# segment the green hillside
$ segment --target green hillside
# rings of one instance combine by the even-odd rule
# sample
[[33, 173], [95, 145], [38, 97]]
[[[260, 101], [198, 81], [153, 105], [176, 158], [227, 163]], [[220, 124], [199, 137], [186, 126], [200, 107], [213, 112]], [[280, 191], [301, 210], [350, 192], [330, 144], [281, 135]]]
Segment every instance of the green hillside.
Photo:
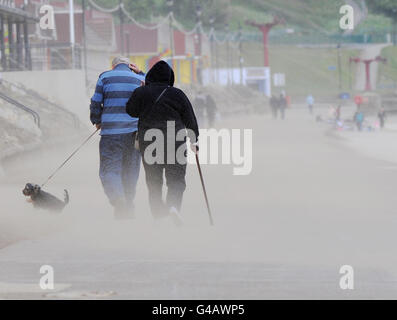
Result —
[[[337, 67], [337, 48], [307, 48], [294, 46], [272, 45], [269, 48], [269, 58], [272, 73], [285, 73], [287, 89], [290, 94], [297, 96], [304, 96], [309, 92], [318, 95], [336, 95], [339, 91], [339, 86], [338, 71], [333, 67]], [[243, 50], [244, 66], [249, 67], [262, 66], [264, 57], [262, 44], [255, 42], [248, 42], [243, 44]], [[349, 70], [349, 57], [358, 55], [358, 50], [341, 48], [342, 86], [342, 90], [346, 91], [350, 91], [350, 82], [354, 82], [354, 66]], [[227, 54], [226, 45], [218, 46], [218, 67], [223, 68], [227, 67]], [[236, 50], [231, 50], [230, 55], [233, 62], [233, 67], [238, 69], [239, 65], [238, 55]]]
[[[195, 1], [191, 0], [174, 0], [174, 4], [172, 8], [176, 18], [180, 22], [187, 28], [191, 27], [195, 24], [196, 18], [196, 4], [200, 4], [202, 11], [202, 19], [204, 28], [210, 28], [209, 21], [211, 17], [215, 17], [215, 27], [219, 30], [224, 29], [225, 23], [229, 23], [231, 30], [237, 31], [240, 22], [245, 29], [251, 29], [243, 24], [245, 19], [253, 19], [259, 21], [269, 21], [273, 13], [286, 19], [286, 26], [309, 32], [332, 33], [339, 33], [338, 25], [340, 16], [339, 11], [340, 6], [346, 3], [342, 0], [199, 0]], [[152, 20], [156, 20], [156, 17], [166, 15], [170, 9], [166, 4], [166, 0], [123, 0], [124, 5], [133, 17], [142, 22]], [[390, 27], [390, 19], [380, 15], [374, 14], [370, 11], [366, 20], [359, 26], [355, 32], [359, 32], [371, 30], [383, 30]], [[106, 8], [114, 8], [119, 2], [119, 0], [93, 0], [98, 4]]]
[[[273, 14], [284, 18], [288, 27], [295, 27], [308, 32], [331, 33], [339, 33], [339, 18], [340, 20], [339, 8], [346, 2], [342, 0], [251, 0], [247, 1], [241, 0], [232, 0], [229, 9], [232, 24], [236, 25], [243, 17], [260, 21], [268, 19]], [[390, 27], [390, 20], [380, 15], [369, 12], [367, 19], [360, 24], [355, 31], [356, 32], [383, 30]]]
[[[339, 22], [340, 17], [339, 8], [346, 2], [342, 0], [180, 0], [174, 0], [173, 10], [175, 18], [188, 30], [196, 24], [196, 3], [201, 4], [203, 28], [208, 32], [210, 26], [209, 21], [212, 16], [216, 19], [214, 25], [220, 38], [225, 30], [225, 24], [228, 23], [231, 31], [236, 33], [241, 24], [244, 35], [243, 50], [244, 66], [263, 66], [263, 46], [258, 30], [244, 24], [247, 19], [262, 22], [271, 21], [274, 14], [285, 19], [285, 24], [274, 28], [271, 33], [269, 49], [271, 68], [272, 72], [286, 73], [287, 89], [291, 95], [303, 96], [310, 92], [317, 95], [335, 95], [339, 92], [338, 83], [337, 59], [336, 40], [332, 37], [340, 35]], [[391, 19], [381, 11], [374, 9], [374, 5], [367, 0], [369, 12], [366, 18], [353, 32], [353, 36], [362, 37], [364, 33], [373, 39], [377, 38], [384, 42], [384, 35], [391, 30]], [[141, 22], [155, 21], [167, 14], [170, 9], [166, 4], [166, 0], [123, 0], [124, 4], [131, 15]], [[341, 51], [341, 74], [343, 91], [349, 91], [354, 78], [354, 70], [349, 69], [349, 57], [359, 55], [358, 50], [343, 49]], [[396, 52], [394, 48], [388, 48], [384, 50], [384, 55], [389, 59], [389, 63], [381, 68], [382, 82], [389, 83], [397, 77], [397, 67]], [[217, 52], [218, 67], [223, 68], [229, 66], [226, 45], [217, 45]], [[239, 66], [237, 43], [233, 43], [230, 53], [234, 68]], [[118, 4], [119, 0], [94, 0], [98, 4], [107, 8], [111, 8]], [[302, 43], [325, 44], [333, 43], [332, 47], [320, 46], [310, 48], [297, 45]], [[287, 28], [296, 31], [291, 34], [284, 33]], [[114, 17], [119, 18], [117, 12]], [[384, 0], [390, 2], [397, 0]]]

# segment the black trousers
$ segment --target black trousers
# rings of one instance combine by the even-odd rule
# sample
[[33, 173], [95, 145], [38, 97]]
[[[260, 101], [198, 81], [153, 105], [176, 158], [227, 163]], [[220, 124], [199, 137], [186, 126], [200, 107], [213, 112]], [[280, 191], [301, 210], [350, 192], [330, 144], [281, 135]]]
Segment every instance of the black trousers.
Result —
[[[186, 182], [185, 178], [186, 174], [186, 151], [184, 151], [185, 158], [184, 162], [173, 161], [172, 163], [167, 163], [167, 157], [165, 157], [163, 163], [148, 163], [145, 158], [145, 150], [151, 143], [143, 140], [140, 134], [140, 146], [143, 164], [146, 177], [146, 182], [149, 194], [149, 202], [152, 214], [154, 218], [160, 218], [168, 215], [170, 207], [175, 207], [179, 212], [182, 206], [183, 194], [186, 188]], [[177, 150], [181, 147], [186, 150], [186, 142], [177, 141], [175, 150]], [[164, 177], [165, 177], [167, 189], [165, 202], [163, 200], [163, 191]], [[167, 155], [167, 145], [165, 143], [164, 150]]]
[[[144, 166], [146, 177], [146, 181], [149, 193], [149, 201], [152, 213], [155, 218], [160, 218], [168, 214], [169, 208], [174, 207], [180, 212], [183, 198], [183, 194], [186, 188], [185, 176], [186, 172], [186, 165], [176, 164], [148, 164], [144, 162]], [[162, 198], [164, 175], [166, 180], [167, 191], [165, 203]]]

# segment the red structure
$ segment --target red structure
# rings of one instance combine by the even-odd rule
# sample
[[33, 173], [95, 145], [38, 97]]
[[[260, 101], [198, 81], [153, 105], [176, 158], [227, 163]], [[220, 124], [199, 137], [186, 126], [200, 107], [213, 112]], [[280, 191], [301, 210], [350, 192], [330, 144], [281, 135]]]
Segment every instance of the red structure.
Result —
[[279, 24], [284, 24], [284, 20], [279, 18], [276, 16], [273, 18], [273, 22], [264, 24], [257, 23], [253, 21], [247, 21], [245, 22], [246, 24], [257, 28], [261, 31], [263, 35], [264, 53], [264, 67], [269, 67], [268, 45], [268, 35], [271, 29], [275, 26]]
[[352, 62], [358, 63], [362, 62], [365, 64], [366, 80], [365, 90], [368, 91], [372, 90], [371, 86], [370, 75], [370, 64], [373, 62], [381, 62], [386, 63], [387, 59], [377, 56], [376, 58], [372, 59], [361, 59], [357, 57], [353, 58], [350, 58], [349, 62], [351, 63]]

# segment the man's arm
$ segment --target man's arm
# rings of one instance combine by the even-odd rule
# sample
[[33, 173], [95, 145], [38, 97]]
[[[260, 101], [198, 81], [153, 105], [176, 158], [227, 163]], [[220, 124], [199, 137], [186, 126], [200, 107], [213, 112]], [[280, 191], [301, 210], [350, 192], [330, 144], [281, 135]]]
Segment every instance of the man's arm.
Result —
[[99, 78], [96, 87], [95, 92], [91, 99], [90, 110], [90, 119], [92, 123], [92, 124], [96, 125], [98, 130], [100, 128], [102, 112], [103, 110], [103, 85], [102, 80], [103, 79]]
[[129, 67], [131, 71], [132, 71], [139, 75], [144, 76], [145, 76], [145, 73], [142, 71], [140, 69], [136, 64], [132, 63], [130, 63]]

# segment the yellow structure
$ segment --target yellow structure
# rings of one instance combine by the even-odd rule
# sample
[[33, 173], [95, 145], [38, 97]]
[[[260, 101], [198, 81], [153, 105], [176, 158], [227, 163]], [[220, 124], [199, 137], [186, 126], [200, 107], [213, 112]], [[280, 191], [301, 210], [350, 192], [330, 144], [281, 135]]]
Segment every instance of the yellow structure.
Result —
[[[197, 61], [191, 57], [187, 56], [177, 56], [172, 59], [169, 55], [163, 57], [161, 53], [158, 55], [133, 55], [129, 56], [130, 61], [136, 64], [142, 71], [146, 73], [150, 68], [150, 66], [154, 64], [156, 60], [164, 60], [171, 65], [171, 63], [175, 74], [175, 84], [191, 84], [197, 81], [196, 71], [197, 65]], [[113, 58], [115, 57], [111, 57], [110, 62]]]

